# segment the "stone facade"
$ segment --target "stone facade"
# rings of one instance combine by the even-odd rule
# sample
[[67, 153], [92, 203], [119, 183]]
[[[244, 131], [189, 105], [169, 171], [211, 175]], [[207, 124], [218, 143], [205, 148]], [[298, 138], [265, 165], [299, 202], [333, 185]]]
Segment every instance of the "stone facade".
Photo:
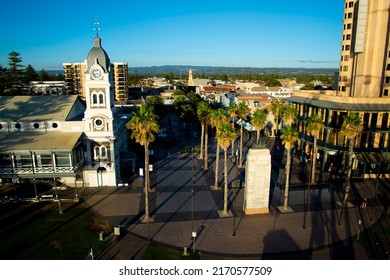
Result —
[[269, 196], [270, 192], [271, 172], [271, 157], [269, 149], [257, 149], [251, 148], [248, 153], [247, 158], [246, 165], [245, 188], [245, 199], [244, 208], [245, 214], [264, 214], [269, 213]]

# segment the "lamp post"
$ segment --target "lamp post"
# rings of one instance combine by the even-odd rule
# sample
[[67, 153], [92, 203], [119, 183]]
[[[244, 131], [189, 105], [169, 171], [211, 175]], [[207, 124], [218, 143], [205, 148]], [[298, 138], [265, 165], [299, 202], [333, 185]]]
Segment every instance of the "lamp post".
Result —
[[234, 165], [236, 170], [235, 179], [235, 188], [234, 192], [233, 209], [234, 209], [233, 214], [233, 231], [232, 236], [236, 236], [236, 201], [237, 193], [238, 185], [237, 187], [238, 180], [237, 182], [238, 175], [237, 158], [235, 158], [235, 160]]
[[191, 190], [191, 232], [194, 232], [194, 148], [191, 149], [192, 165], [192, 170], [191, 183], [192, 181]]
[[313, 164], [313, 160], [311, 160], [310, 163], [310, 175], [308, 179], [308, 185], [306, 201], [305, 205], [304, 214], [303, 229], [306, 229], [306, 220], [308, 209], [308, 205], [310, 201], [310, 190], [312, 174], [313, 169], [312, 164]]

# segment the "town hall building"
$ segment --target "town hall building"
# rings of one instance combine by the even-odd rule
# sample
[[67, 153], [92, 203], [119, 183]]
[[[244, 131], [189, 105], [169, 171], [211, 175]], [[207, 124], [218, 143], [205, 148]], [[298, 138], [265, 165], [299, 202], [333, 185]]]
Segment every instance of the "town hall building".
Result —
[[36, 180], [56, 180], [75, 187], [77, 197], [77, 187], [84, 186], [96, 187], [101, 186], [117, 186], [123, 176], [121, 169], [125, 166], [130, 168], [130, 172], [135, 169], [134, 163], [135, 159], [130, 157], [127, 146], [128, 134], [125, 125], [129, 120], [127, 116], [118, 114], [114, 105], [113, 71], [109, 57], [101, 45], [101, 39], [96, 32], [93, 48], [88, 52], [84, 84], [86, 95], [85, 101], [76, 95], [40, 96], [0, 96], [0, 182], [12, 182], [29, 181], [35, 184]]

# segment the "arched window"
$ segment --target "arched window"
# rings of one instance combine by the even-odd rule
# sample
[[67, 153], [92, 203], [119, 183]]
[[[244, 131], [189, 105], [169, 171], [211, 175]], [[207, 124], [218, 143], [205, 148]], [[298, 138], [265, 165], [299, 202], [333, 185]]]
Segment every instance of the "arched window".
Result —
[[98, 94], [94, 93], [92, 95], [92, 104], [97, 104], [98, 103], [97, 99], [97, 95]]
[[100, 93], [102, 94], [99, 94], [99, 105], [103, 105], [104, 103], [104, 94]]
[[95, 160], [98, 160], [107, 159], [108, 157], [107, 147], [103, 145], [101, 146], [95, 146], [94, 151], [94, 156]]

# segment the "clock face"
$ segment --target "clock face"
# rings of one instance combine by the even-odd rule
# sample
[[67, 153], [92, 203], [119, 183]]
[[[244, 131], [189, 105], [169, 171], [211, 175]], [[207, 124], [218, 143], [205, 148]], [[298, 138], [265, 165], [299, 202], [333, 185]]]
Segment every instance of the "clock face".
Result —
[[92, 76], [94, 79], [98, 79], [102, 77], [102, 73], [100, 69], [93, 69], [92, 72]]

